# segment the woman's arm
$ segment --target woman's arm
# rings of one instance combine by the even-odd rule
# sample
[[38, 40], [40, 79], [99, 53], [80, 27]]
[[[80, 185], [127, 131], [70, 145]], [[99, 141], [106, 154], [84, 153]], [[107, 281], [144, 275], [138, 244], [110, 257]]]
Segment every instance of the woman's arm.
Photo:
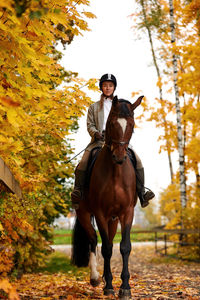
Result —
[[87, 117], [87, 128], [88, 132], [93, 139], [94, 137], [96, 132], [98, 132], [97, 128], [96, 127], [95, 119], [94, 114], [94, 104], [93, 104], [89, 107]]

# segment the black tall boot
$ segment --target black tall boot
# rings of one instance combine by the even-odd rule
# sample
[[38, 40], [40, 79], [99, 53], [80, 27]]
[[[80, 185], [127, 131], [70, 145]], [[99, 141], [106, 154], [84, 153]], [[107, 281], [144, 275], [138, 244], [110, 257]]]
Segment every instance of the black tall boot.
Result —
[[82, 198], [83, 198], [84, 188], [86, 173], [86, 171], [76, 169], [75, 174], [75, 181], [74, 188], [71, 194], [72, 208], [77, 209], [79, 208], [79, 203]]
[[140, 199], [141, 206], [144, 208], [144, 207], [148, 206], [150, 200], [155, 197], [155, 195], [149, 188], [147, 192], [145, 192], [144, 183], [144, 168], [140, 168], [142, 169], [136, 169], [136, 187], [139, 199]]

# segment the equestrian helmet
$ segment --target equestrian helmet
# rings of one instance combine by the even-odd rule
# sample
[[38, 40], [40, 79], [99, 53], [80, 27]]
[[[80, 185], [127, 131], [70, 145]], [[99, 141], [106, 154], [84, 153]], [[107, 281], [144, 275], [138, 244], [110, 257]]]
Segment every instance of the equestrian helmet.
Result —
[[101, 78], [99, 84], [100, 90], [102, 90], [102, 86], [103, 82], [108, 81], [114, 82], [113, 83], [115, 87], [116, 90], [117, 85], [117, 81], [115, 76], [112, 74], [104, 74]]

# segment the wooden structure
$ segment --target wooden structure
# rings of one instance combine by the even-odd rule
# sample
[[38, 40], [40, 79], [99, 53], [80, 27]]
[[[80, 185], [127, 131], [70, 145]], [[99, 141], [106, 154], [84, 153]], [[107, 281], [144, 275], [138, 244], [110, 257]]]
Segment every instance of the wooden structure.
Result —
[[[180, 258], [182, 259], [181, 254], [181, 248], [186, 247], [198, 247], [199, 251], [199, 260], [200, 258], [200, 230], [198, 229], [172, 229], [170, 230], [164, 229], [160, 230], [159, 229], [151, 231], [155, 233], [155, 252], [158, 253], [162, 254], [166, 256], [169, 255], [168, 250], [171, 247], [176, 247], [177, 251], [176, 255]], [[164, 241], [164, 248], [158, 248], [158, 244], [156, 243], [160, 240]], [[193, 236], [197, 237], [195, 238], [196, 242], [192, 242], [188, 241], [188, 236]], [[174, 240], [170, 240], [170, 236], [175, 236], [178, 237]], [[160, 232], [162, 235], [162, 237], [157, 236]]]
[[22, 196], [22, 192], [18, 182], [17, 182], [12, 173], [8, 167], [2, 159], [0, 157], [0, 191], [3, 190], [7, 192], [11, 192], [15, 194], [21, 198]]
[[[174, 254], [174, 256], [180, 258], [178, 259], [183, 259], [182, 255], [181, 254], [181, 248], [184, 247], [194, 247], [194, 246], [199, 248], [199, 256], [198, 263], [200, 260], [200, 229], [163, 229], [153, 228], [155, 229], [147, 230], [131, 230], [131, 234], [154, 234], [154, 238], [153, 239], [155, 247], [155, 253], [158, 253], [165, 256], [170, 256], [169, 251], [168, 249], [173, 247], [177, 250]], [[187, 237], [195, 234], [196, 238], [196, 243], [187, 241]], [[72, 236], [71, 232], [66, 234], [54, 234], [54, 237], [67, 237]], [[171, 240], [169, 236], [173, 236], [176, 235], [176, 239]], [[159, 247], [158, 241], [163, 241], [163, 245]], [[130, 241], [133, 242], [134, 238]]]

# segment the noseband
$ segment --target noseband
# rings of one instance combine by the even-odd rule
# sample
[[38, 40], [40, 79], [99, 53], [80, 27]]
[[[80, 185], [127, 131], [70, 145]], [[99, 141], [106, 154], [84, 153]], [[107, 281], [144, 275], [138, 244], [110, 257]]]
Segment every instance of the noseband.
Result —
[[[130, 144], [129, 143], [129, 141], [122, 141], [112, 140], [111, 139], [110, 144], [106, 144], [105, 142], [105, 146], [107, 146], [111, 152], [112, 154], [114, 150], [116, 148], [115, 147], [119, 146], [122, 146]], [[118, 161], [116, 159], [114, 155], [113, 154], [113, 158], [117, 164], [121, 164], [125, 161], [127, 157], [127, 153], [128, 147], [126, 147], [125, 152], [126, 150], [126, 155], [124, 156], [122, 160]], [[116, 144], [116, 146], [114, 147], [114, 145], [112, 150], [112, 146], [113, 144]]]
[[111, 144], [104, 144], [109, 148], [111, 148], [111, 146], [113, 143], [118, 145], [121, 146], [128, 145], [129, 143], [129, 141], [123, 141], [111, 140]]
[[123, 141], [111, 140], [111, 145], [112, 143], [119, 144], [117, 145], [123, 146], [130, 143], [128, 142], [130, 141]]

